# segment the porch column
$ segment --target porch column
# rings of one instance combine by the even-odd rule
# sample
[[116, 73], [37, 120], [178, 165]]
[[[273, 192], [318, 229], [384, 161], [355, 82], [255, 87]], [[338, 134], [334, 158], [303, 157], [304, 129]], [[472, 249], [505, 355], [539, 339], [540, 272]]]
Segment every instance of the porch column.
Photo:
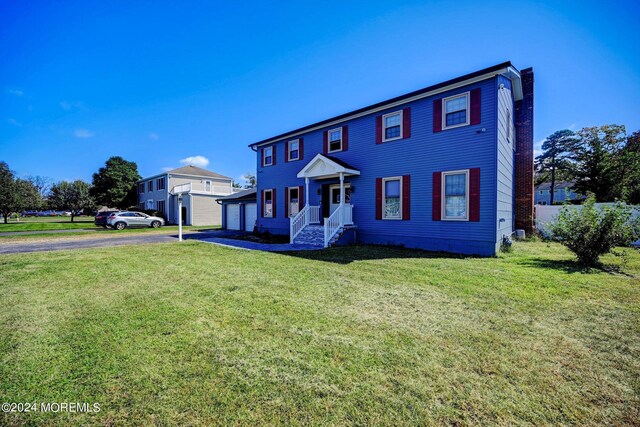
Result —
[[307, 177], [305, 177], [305, 206], [309, 206], [309, 178]]
[[344, 207], [345, 197], [344, 178], [344, 174], [342, 171], [340, 174], [340, 226], [344, 226]]

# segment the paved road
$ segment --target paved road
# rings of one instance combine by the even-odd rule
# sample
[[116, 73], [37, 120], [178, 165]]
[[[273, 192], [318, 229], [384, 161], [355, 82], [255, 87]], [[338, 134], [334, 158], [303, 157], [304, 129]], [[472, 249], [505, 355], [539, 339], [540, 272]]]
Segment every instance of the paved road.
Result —
[[[0, 232], [0, 236], [17, 236], [21, 235], [44, 234], [58, 234], [71, 233], [94, 232], [103, 232], [103, 230], [94, 228], [92, 229], [70, 229], [48, 230], [38, 230], [24, 231], [4, 232]], [[109, 230], [104, 230], [105, 233]]]
[[[79, 249], [129, 245], [135, 245], [155, 243], [163, 243], [177, 241], [177, 234], [148, 234], [144, 233], [136, 234], [130, 234], [119, 236], [88, 238], [81, 236], [74, 238], [70, 236], [68, 239], [57, 239], [32, 241], [27, 241], [0, 243], [0, 254], [21, 253], [48, 251], [71, 249]], [[211, 232], [192, 232], [183, 234], [184, 239], [196, 239], [216, 237], [220, 234], [212, 230]]]

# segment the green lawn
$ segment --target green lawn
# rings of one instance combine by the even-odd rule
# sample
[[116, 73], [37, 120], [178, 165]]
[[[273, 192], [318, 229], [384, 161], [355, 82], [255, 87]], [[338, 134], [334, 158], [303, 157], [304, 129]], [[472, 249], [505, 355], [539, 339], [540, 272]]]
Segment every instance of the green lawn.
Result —
[[70, 217], [30, 217], [22, 218], [18, 221], [11, 219], [6, 225], [2, 219], [0, 222], [0, 232], [29, 231], [55, 230], [66, 229], [97, 229], [94, 224], [94, 218], [92, 217], [82, 216], [74, 218], [74, 222], [71, 222]]
[[580, 271], [562, 247], [538, 242], [517, 243], [513, 252], [496, 258], [458, 258], [390, 248], [356, 247], [284, 255], [236, 250], [198, 242], [0, 256], [0, 402], [99, 402], [102, 411], [92, 414], [0, 413], [0, 425], [45, 424], [121, 425], [306, 424], [529, 425], [637, 425], [640, 389], [640, 253], [629, 248], [625, 266], [614, 256], [604, 257], [610, 271]]

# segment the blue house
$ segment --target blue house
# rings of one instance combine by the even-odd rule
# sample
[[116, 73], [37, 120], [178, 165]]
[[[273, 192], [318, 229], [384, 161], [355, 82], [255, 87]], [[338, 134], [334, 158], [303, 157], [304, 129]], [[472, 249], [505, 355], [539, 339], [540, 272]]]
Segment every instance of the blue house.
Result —
[[533, 230], [533, 70], [518, 71], [510, 62], [506, 62], [254, 143], [249, 146], [257, 153], [257, 231], [275, 234], [288, 234], [292, 242], [325, 246], [353, 242], [368, 244], [396, 245], [429, 250], [490, 256], [496, 253], [504, 236], [512, 235], [514, 228]]
[[[558, 203], [561, 204], [570, 201], [584, 199], [586, 196], [576, 193], [573, 189], [575, 182], [570, 182], [563, 181], [555, 183], [554, 189], [554, 203]], [[551, 204], [551, 183], [545, 182], [535, 187], [534, 204], [547, 205]]]

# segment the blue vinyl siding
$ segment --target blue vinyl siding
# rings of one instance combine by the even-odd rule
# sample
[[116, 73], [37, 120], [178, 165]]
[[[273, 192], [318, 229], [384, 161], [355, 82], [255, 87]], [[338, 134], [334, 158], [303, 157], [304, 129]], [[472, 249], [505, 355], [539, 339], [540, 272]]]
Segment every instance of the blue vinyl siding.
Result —
[[[497, 218], [496, 241], [496, 250], [498, 250], [500, 242], [505, 235], [511, 235], [513, 231], [513, 188], [514, 166], [515, 129], [513, 125], [513, 117], [514, 105], [511, 87], [511, 81], [499, 75], [498, 79], [497, 98], [497, 109], [498, 113], [497, 122], [497, 189]], [[507, 126], [511, 126], [511, 140], [507, 139], [508, 131]], [[507, 108], [510, 112], [510, 123], [507, 123]], [[504, 85], [504, 89], [499, 89], [500, 84]]]
[[[496, 247], [496, 233], [497, 129], [497, 77], [480, 82], [345, 122], [349, 127], [349, 150], [331, 154], [361, 171], [361, 176], [344, 178], [352, 185], [351, 203], [354, 207], [354, 221], [357, 228], [357, 241], [364, 243], [401, 245], [418, 248], [484, 255], [494, 255]], [[323, 153], [323, 131], [338, 125], [304, 134], [304, 160], [285, 163], [286, 140], [275, 143], [277, 165], [268, 167], [261, 167], [261, 147], [258, 148], [257, 162], [258, 198], [258, 230], [279, 234], [289, 234], [289, 220], [284, 217], [285, 187], [304, 185], [304, 180], [295, 176], [317, 153]], [[432, 173], [438, 171], [442, 172], [480, 167], [480, 222], [432, 221]], [[433, 133], [433, 100], [465, 92], [477, 88], [481, 88], [481, 123]], [[375, 179], [389, 176], [411, 175], [411, 219], [406, 221], [375, 220]], [[376, 144], [376, 117], [411, 106], [411, 138]], [[276, 188], [277, 218], [261, 218], [262, 189]], [[310, 180], [310, 204], [317, 205], [322, 201], [318, 191], [323, 183], [338, 182], [337, 180]]]

